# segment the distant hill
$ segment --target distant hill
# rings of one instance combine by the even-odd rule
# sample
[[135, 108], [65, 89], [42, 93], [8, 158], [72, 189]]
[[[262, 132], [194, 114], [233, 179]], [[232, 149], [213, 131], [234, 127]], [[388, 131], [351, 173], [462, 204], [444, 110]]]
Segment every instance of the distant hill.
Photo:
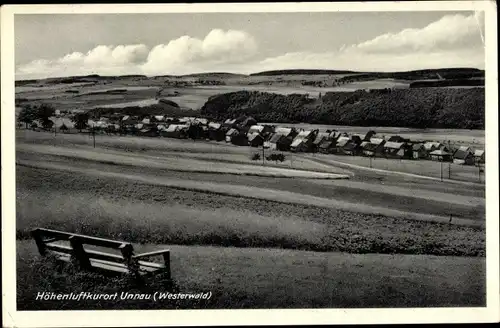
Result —
[[484, 77], [484, 70], [473, 68], [443, 68], [441, 69], [429, 69], [395, 72], [364, 72], [344, 70], [332, 70], [310, 69], [300, 69], [278, 70], [267, 71], [250, 74], [250, 76], [264, 76], [287, 75], [321, 75], [350, 74], [350, 76], [343, 77], [339, 80], [349, 81], [374, 80], [372, 79], [388, 78], [414, 80], [421, 79], [431, 79], [442, 78], [446, 79], [450, 78], [454, 79], [461, 78], [465, 78]]
[[207, 118], [221, 120], [247, 115], [254, 117], [257, 121], [293, 123], [299, 122], [321, 124], [363, 126], [385, 126], [419, 128], [441, 128], [484, 129], [485, 103], [485, 93], [484, 88], [453, 89], [449, 88], [414, 88], [410, 89], [395, 89], [361, 90], [350, 92], [328, 92], [320, 99], [310, 98], [306, 95], [292, 94], [287, 96], [273, 93], [243, 91], [223, 94], [211, 97], [201, 109], [201, 114]]
[[358, 72], [351, 71], [347, 70], [335, 70], [313, 69], [288, 69], [286, 70], [276, 70], [266, 71], [250, 74], [250, 76], [264, 76], [287, 75], [326, 75], [347, 74], [357, 74]]

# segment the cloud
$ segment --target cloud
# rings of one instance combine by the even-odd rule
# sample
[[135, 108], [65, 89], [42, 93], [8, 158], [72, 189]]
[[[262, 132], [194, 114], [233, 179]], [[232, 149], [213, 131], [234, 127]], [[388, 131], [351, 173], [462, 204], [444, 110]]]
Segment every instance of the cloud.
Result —
[[257, 52], [257, 44], [254, 38], [246, 32], [231, 30], [225, 31], [218, 29], [213, 29], [203, 40], [187, 36], [183, 36], [168, 43], [155, 46], [149, 54], [146, 63], [141, 67], [145, 73], [154, 74], [162, 74], [159, 72], [167, 72], [163, 74], [181, 74], [187, 72], [187, 68], [196, 70], [205, 68], [209, 65], [241, 63], [251, 59]]
[[258, 59], [258, 45], [253, 36], [243, 31], [213, 29], [203, 39], [186, 35], [149, 49], [144, 44], [110, 46], [101, 44], [85, 53], [74, 52], [53, 60], [36, 60], [17, 67], [16, 78], [39, 78], [44, 77], [94, 74], [111, 75], [134, 74], [156, 75], [173, 74], [186, 74], [195, 72], [222, 71], [242, 73], [249, 73], [266, 70], [295, 68], [344, 69], [366, 71], [389, 71], [449, 67], [473, 67], [484, 68], [484, 13], [476, 12], [469, 15], [448, 15], [420, 29], [412, 28], [402, 30], [396, 33], [387, 33], [357, 44], [345, 45], [335, 51], [320, 53], [306, 51], [280, 54], [264, 59]]

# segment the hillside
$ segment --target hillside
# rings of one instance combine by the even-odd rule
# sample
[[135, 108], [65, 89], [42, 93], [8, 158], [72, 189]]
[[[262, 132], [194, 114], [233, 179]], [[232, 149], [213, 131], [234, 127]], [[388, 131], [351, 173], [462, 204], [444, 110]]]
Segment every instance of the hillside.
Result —
[[352, 92], [328, 92], [320, 99], [313, 99], [305, 95], [293, 94], [288, 96], [269, 93], [241, 91], [214, 96], [209, 99], [201, 109], [201, 114], [209, 118], [220, 120], [239, 116], [244, 114], [252, 116], [259, 121], [272, 122], [285, 122], [292, 123], [297, 122], [342, 125], [369, 126], [388, 126], [418, 128], [445, 128], [484, 129], [485, 96], [483, 88], [457, 89], [437, 89], [416, 88], [412, 89], [403, 89], [360, 90]]
[[266, 71], [250, 74], [250, 76], [264, 76], [287, 75], [326, 75], [331, 74], [329, 75], [346, 74], [357, 74], [358, 72], [351, 71], [347, 70], [334, 70], [312, 69], [288, 69], [286, 70], [276, 70]]

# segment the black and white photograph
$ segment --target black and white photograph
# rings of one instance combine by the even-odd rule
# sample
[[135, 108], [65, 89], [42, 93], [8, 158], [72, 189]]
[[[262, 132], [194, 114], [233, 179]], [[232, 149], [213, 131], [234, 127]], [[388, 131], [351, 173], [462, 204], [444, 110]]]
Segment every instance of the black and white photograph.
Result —
[[[161, 5], [157, 11], [148, 6], [116, 5], [89, 6], [5, 6], [2, 10], [2, 207], [8, 202], [11, 211], [2, 213], [3, 259], [11, 261], [3, 278], [12, 280], [10, 327], [41, 326], [22, 317], [57, 312], [69, 320], [74, 310], [95, 310], [117, 320], [127, 310], [141, 310], [145, 325], [160, 310], [170, 310], [164, 320], [190, 309], [201, 315], [207, 310], [244, 310], [375, 310], [398, 309], [485, 311], [470, 320], [498, 320], [498, 118], [496, 55], [496, 7], [490, 1], [414, 3], [371, 3], [317, 4], [311, 8], [299, 3], [223, 4]], [[248, 322], [257, 320], [255, 313], [242, 311]]]

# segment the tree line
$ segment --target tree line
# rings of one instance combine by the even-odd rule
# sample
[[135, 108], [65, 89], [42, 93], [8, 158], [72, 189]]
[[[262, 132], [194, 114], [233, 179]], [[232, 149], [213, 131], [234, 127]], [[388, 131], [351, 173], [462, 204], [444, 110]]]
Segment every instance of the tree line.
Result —
[[453, 89], [449, 88], [432, 89], [426, 88], [414, 88], [416, 89], [372, 90], [361, 90], [350, 92], [327, 92], [319, 99], [311, 98], [301, 94], [284, 95], [260, 92], [241, 91], [214, 96], [209, 99], [201, 109], [201, 115], [210, 119], [222, 121], [228, 118], [233, 118], [243, 115], [249, 115], [262, 122], [299, 123], [297, 122], [336, 125], [371, 126], [388, 126], [418, 128], [441, 128], [484, 129], [485, 103], [484, 88]]

